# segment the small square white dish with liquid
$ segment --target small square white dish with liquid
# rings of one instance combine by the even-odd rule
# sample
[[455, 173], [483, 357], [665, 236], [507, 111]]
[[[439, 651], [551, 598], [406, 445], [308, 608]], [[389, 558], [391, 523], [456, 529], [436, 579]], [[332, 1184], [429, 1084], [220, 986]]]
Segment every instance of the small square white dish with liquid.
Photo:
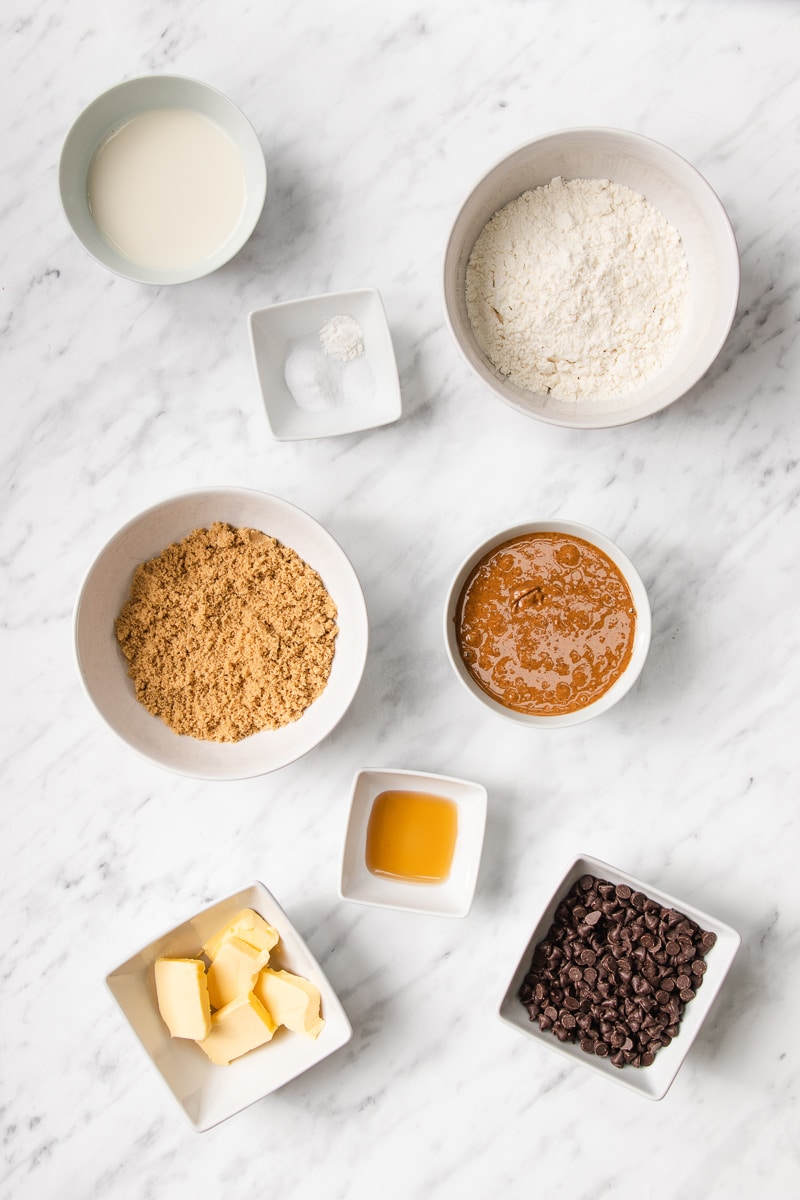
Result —
[[355, 774], [340, 873], [339, 895], [344, 899], [370, 905], [451, 917], [465, 917], [469, 912], [475, 891], [483, 844], [487, 809], [487, 790], [480, 784], [455, 778], [407, 770], [362, 769]]

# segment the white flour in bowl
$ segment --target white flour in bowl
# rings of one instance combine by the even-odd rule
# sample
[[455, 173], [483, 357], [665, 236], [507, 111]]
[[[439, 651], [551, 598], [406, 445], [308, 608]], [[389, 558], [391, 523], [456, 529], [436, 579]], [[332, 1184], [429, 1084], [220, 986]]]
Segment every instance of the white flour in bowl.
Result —
[[479, 346], [500, 372], [521, 387], [561, 399], [618, 399], [656, 375], [669, 360], [685, 327], [690, 304], [689, 270], [679, 233], [644, 197], [627, 187], [604, 180], [580, 179], [565, 181], [558, 176], [547, 185], [525, 193], [499, 210], [482, 230], [471, 253], [466, 272], [467, 312]]

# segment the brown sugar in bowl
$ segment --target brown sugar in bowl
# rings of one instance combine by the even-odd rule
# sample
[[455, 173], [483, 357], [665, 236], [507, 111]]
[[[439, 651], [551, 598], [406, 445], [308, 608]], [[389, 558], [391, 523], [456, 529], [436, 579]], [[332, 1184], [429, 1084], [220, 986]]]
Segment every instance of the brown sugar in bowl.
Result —
[[[604, 535], [572, 521], [554, 520], [522, 524], [497, 534], [475, 549], [460, 566], [450, 587], [445, 610], [445, 643], [452, 666], [467, 690], [495, 713], [522, 724], [555, 728], [580, 723], [608, 710], [627, 693], [639, 675], [648, 651], [651, 632], [650, 610], [645, 586], [629, 559]], [[530, 554], [530, 537], [536, 537], [536, 554]]]

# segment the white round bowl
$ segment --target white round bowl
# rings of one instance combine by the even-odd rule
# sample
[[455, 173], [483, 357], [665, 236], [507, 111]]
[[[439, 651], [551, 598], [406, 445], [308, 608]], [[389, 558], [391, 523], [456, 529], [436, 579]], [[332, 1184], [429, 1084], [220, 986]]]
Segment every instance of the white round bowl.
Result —
[[[447, 654], [456, 675], [468, 692], [493, 712], [518, 724], [541, 728], [562, 728], [582, 723], [607, 711], [627, 694], [640, 674], [648, 652], [651, 635], [651, 615], [646, 589], [637, 571], [626, 555], [611, 541], [602, 534], [582, 524], [565, 520], [525, 522], [494, 535], [469, 554], [458, 569], [448, 592], [444, 615], [444, 635]], [[501, 704], [482, 689], [467, 669], [458, 647], [456, 625], [458, 603], [463, 588], [470, 574], [484, 556], [499, 545], [519, 535], [545, 532], [560, 533], [582, 539], [596, 546], [607, 555], [622, 573], [631, 592], [636, 611], [636, 623], [631, 657], [625, 670], [611, 687], [594, 702], [574, 712], [561, 715], [535, 715], [518, 712]]]
[[[580, 428], [604, 428], [632, 422], [660, 411], [686, 393], [707, 371], [722, 348], [733, 322], [739, 293], [739, 260], [734, 234], [721, 202], [703, 177], [686, 161], [665, 146], [640, 135], [616, 129], [586, 128], [551, 133], [524, 145], [497, 163], [474, 187], [456, 217], [446, 246], [443, 268], [445, 316], [456, 343], [471, 369], [501, 400], [519, 412], [552, 424]], [[670, 361], [659, 374], [624, 397], [612, 400], [565, 400], [529, 391], [511, 382], [493, 366], [478, 345], [469, 320], [466, 304], [466, 273], [469, 257], [482, 228], [499, 209], [525, 192], [549, 183], [554, 177], [608, 179], [640, 193], [669, 220], [681, 235], [690, 273], [692, 305], [688, 326]]]
[[[368, 624], [364, 597], [354, 568], [334, 538], [313, 518], [287, 501], [261, 492], [237, 488], [212, 488], [181, 494], [158, 503], [131, 520], [102, 549], [90, 567], [77, 598], [74, 617], [74, 644], [79, 674], [89, 698], [110, 727], [134, 750], [158, 765], [177, 773], [201, 779], [235, 780], [264, 774], [289, 764], [308, 752], [333, 730], [348, 709], [361, 680], [367, 654]], [[330, 676], [323, 692], [296, 721], [275, 731], [263, 731], [235, 743], [218, 743], [178, 735], [137, 700], [125, 658], [115, 637], [114, 622], [129, 595], [134, 568], [197, 529], [209, 526], [216, 521], [258, 529], [292, 549], [318, 573], [336, 605], [338, 633]]]
[[[75, 120], [65, 139], [59, 165], [59, 189], [64, 212], [76, 236], [91, 256], [114, 273], [133, 281], [158, 285], [181, 283], [205, 276], [228, 262], [244, 245], [252, 233], [263, 209], [266, 194], [267, 176], [263, 150], [252, 126], [238, 107], [219, 91], [199, 81], [181, 76], [154, 75], [138, 77], [119, 84], [97, 97]], [[246, 200], [239, 222], [226, 241], [215, 253], [201, 261], [179, 269], [160, 269], [139, 264], [121, 254], [103, 235], [93, 219], [87, 196], [87, 177], [95, 151], [112, 129], [142, 112], [161, 108], [189, 109], [213, 121], [233, 142], [240, 156], [245, 178]]]

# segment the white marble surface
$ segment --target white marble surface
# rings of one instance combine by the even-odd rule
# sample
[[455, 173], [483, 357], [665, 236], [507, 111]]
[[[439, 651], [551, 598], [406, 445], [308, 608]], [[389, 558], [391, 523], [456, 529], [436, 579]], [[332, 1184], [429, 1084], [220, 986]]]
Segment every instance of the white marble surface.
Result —
[[[0, 275], [3, 347], [3, 796], [2, 1195], [10, 1197], [398, 1197], [786, 1197], [800, 1189], [798, 1149], [798, 658], [797, 241], [800, 18], [790, 0], [494, 3], [333, 0], [24, 3], [11, 0], [0, 17], [3, 127]], [[442, 323], [439, 270], [447, 229], [472, 182], [508, 149], [554, 128], [586, 124], [626, 126], [665, 142], [699, 167], [727, 205], [741, 247], [743, 286], [737, 324], [710, 375], [670, 411], [630, 427], [581, 434], [544, 426], [505, 409], [470, 376]], [[81, 692], [72, 658], [71, 611], [83, 572], [101, 543], [146, 504], [186, 487], [233, 483], [269, 490], [306, 508], [340, 540], [361, 576], [371, 619], [371, 652], [358, 698], [337, 731], [305, 760], [261, 780], [218, 785], [173, 777], [138, 759], [105, 728]], [[666, 1100], [654, 1105], [528, 1044], [496, 1020], [497, 1001], [540, 906], [568, 861], [579, 850], [601, 857], [731, 922], [744, 945], [712, 1014]], [[337, 986], [356, 1031], [350, 1046], [273, 1096], [205, 1135], [193, 1134], [130, 1034], [102, 984], [105, 972], [164, 928], [258, 877], [284, 905]], [[492, 718], [460, 688], [446, 661], [440, 629], [442, 601], [453, 569], [475, 542], [528, 516], [583, 519], [620, 542], [651, 589], [655, 638], [640, 684], [617, 709], [592, 724], [545, 737]], [[107, 274], [86, 255], [62, 219], [56, 188], [57, 155], [70, 121], [93, 96], [122, 78], [149, 71], [183, 72], [215, 84], [243, 107], [261, 137], [270, 171], [267, 206], [252, 240], [233, 263], [205, 280], [173, 289], [138, 286]], [[269, 438], [249, 356], [245, 317], [252, 307], [316, 292], [367, 286], [381, 290], [394, 336], [405, 405], [399, 424], [345, 439], [280, 445]], [[338, 901], [336, 889], [348, 790], [356, 767], [406, 766], [478, 779], [489, 788], [489, 823], [474, 909], [463, 922], [369, 909]]]

